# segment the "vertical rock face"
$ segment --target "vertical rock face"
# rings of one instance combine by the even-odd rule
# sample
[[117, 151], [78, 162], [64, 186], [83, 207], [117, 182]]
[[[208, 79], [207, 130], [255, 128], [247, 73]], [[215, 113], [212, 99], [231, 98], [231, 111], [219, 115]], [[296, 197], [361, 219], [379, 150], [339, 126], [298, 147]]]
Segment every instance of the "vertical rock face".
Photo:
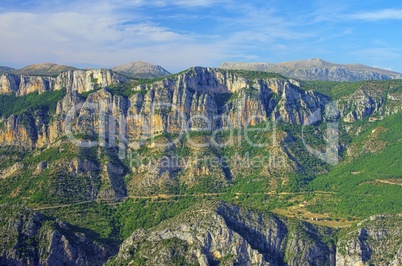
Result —
[[[335, 265], [330, 255], [335, 253], [333, 247], [329, 247], [320, 239], [326, 233], [320, 233], [316, 227], [303, 224], [294, 231], [287, 223], [272, 215], [266, 214], [260, 214], [243, 210], [231, 205], [221, 203], [215, 206], [200, 206], [177, 217], [162, 223], [150, 231], [138, 230], [122, 244], [119, 253], [113, 261], [119, 265], [126, 265], [133, 261], [141, 260], [147, 264], [169, 265], [174, 261], [180, 260], [192, 264], [209, 265]], [[327, 234], [331, 233], [330, 229]]]
[[401, 228], [402, 222], [402, 215], [376, 215], [358, 224], [358, 228], [350, 232], [340, 239], [337, 245], [336, 261], [338, 266], [371, 265], [390, 265], [394, 266], [402, 264], [402, 242], [401, 244], [402, 234]]
[[134, 138], [138, 138], [142, 135], [164, 132], [176, 133], [188, 130], [213, 130], [221, 128], [234, 128], [257, 124], [265, 121], [272, 116], [277, 120], [281, 120], [294, 124], [303, 124], [321, 113], [329, 99], [314, 92], [307, 92], [300, 89], [295, 82], [282, 79], [271, 79], [251, 81], [238, 77], [234, 73], [205, 68], [194, 68], [189, 71], [176, 77], [147, 85], [138, 86], [133, 90], [140, 91], [148, 91], [145, 95], [136, 94], [130, 100], [131, 104], [128, 110], [129, 130], [128, 134]]
[[10, 94], [17, 91], [19, 87], [21, 81], [21, 77], [17, 75], [11, 74], [3, 74], [0, 79], [0, 94]]
[[16, 93], [17, 96], [21, 96], [26, 95], [33, 92], [37, 92], [39, 94], [47, 91], [54, 90], [55, 84], [55, 79], [51, 77], [47, 77], [27, 76], [21, 76], [20, 78], [20, 82], [19, 87]]
[[104, 69], [100, 69], [98, 70], [77, 70], [65, 72], [56, 77], [56, 81], [55, 90], [65, 88], [69, 91], [77, 91], [80, 93], [89, 91], [95, 89], [96, 86], [102, 88], [112, 84], [121, 83], [129, 80], [123, 76], [117, 74], [110, 70]]
[[39, 130], [43, 124], [40, 113], [37, 113], [38, 117], [35, 119], [34, 115], [28, 113], [24, 113], [20, 115], [12, 115], [4, 121], [4, 127], [1, 131], [0, 136], [0, 142], [4, 145], [8, 145], [15, 146], [24, 147], [28, 149], [32, 149], [36, 148], [38, 139], [40, 134]]
[[[115, 134], [125, 138], [124, 145], [135, 146], [138, 140], [163, 133], [179, 133], [185, 131], [206, 131], [254, 126], [271, 118], [293, 124], [319, 123], [322, 119], [321, 114], [331, 99], [316, 92], [302, 90], [298, 81], [283, 78], [247, 79], [234, 72], [208, 68], [195, 67], [181, 74], [148, 84], [139, 85], [131, 89], [137, 93], [129, 98], [114, 95], [105, 88], [85, 99], [79, 94], [98, 88], [103, 88], [111, 84], [123, 82], [127, 79], [109, 70], [76, 70], [64, 72], [56, 77], [34, 77], [5, 74], [0, 79], [0, 92], [24, 95], [35, 91], [40, 93], [51, 90], [67, 89], [67, 95], [57, 106], [56, 114], [49, 120], [46, 113], [36, 113], [11, 116], [4, 121], [4, 129], [0, 131], [0, 143], [10, 144], [14, 141], [18, 145], [22, 144], [28, 147], [43, 147], [65, 133], [65, 118], [72, 115], [72, 120], [79, 116], [77, 127], [83, 133], [92, 135], [115, 129]], [[384, 98], [383, 90], [376, 88], [362, 87], [352, 95], [342, 98], [339, 102], [339, 114], [345, 122], [352, 122], [370, 116], [380, 116], [393, 113], [401, 109], [400, 104], [392, 104], [400, 101], [398, 93], [391, 94]], [[99, 112], [105, 116], [106, 128], [98, 129], [104, 118], [97, 116]], [[110, 117], [113, 121], [107, 122]]]
[[385, 99], [383, 98], [384, 94], [382, 90], [362, 87], [351, 95], [340, 100], [340, 111], [344, 121], [349, 123], [364, 119], [364, 118], [369, 116], [374, 115], [380, 116], [385, 114], [385, 110], [384, 105]]
[[[5, 120], [4, 129], [0, 131], [0, 143], [12, 143], [23, 144], [29, 147], [43, 147], [65, 133], [65, 119], [69, 117], [73, 120], [78, 116], [78, 122], [74, 121], [75, 129], [82, 133], [92, 135], [109, 133], [111, 138], [124, 138], [122, 144], [134, 147], [139, 140], [164, 133], [178, 133], [186, 131], [207, 131], [254, 126], [269, 119], [283, 121], [292, 124], [306, 124], [322, 122], [322, 115], [330, 99], [316, 92], [301, 90], [299, 82], [284, 78], [246, 79], [233, 72], [216, 69], [196, 67], [185, 72], [156, 82], [135, 86], [132, 90], [136, 93], [129, 98], [112, 94], [107, 88], [91, 94], [86, 99], [79, 94], [115, 83], [125, 82], [124, 78], [109, 70], [77, 70], [65, 72], [56, 77], [26, 77], [7, 74], [2, 76], [2, 83], [0, 87], [3, 92], [15, 92], [19, 95], [24, 95], [32, 91], [44, 92], [50, 90], [67, 89], [67, 95], [57, 106], [56, 114], [50, 120], [45, 116], [49, 114], [41, 113], [12, 116]], [[385, 115], [398, 111], [401, 105], [385, 105], [386, 100], [380, 89], [362, 88], [351, 96], [343, 98], [339, 102], [339, 114], [347, 123], [373, 115]], [[391, 94], [387, 102], [398, 102], [398, 94]], [[102, 123], [103, 129], [98, 128]]]
[[78, 121], [75, 125], [75, 130], [88, 135], [103, 135], [107, 132], [112, 139], [114, 135], [124, 136], [127, 145], [140, 139], [163, 133], [179, 133], [185, 131], [199, 130], [210, 131], [222, 128], [234, 128], [258, 125], [271, 117], [275, 120], [280, 120], [294, 124], [303, 124], [312, 119], [320, 120], [320, 110], [324, 109], [329, 99], [314, 92], [301, 90], [295, 81], [283, 79], [270, 79], [249, 81], [230, 72], [205, 68], [194, 68], [183, 74], [157, 82], [132, 88], [138, 92], [129, 98], [114, 95], [105, 88], [89, 95], [86, 99], [79, 94], [93, 89], [95, 85], [105, 86], [122, 80], [112, 72], [107, 70], [89, 71], [71, 71], [62, 73], [56, 78], [30, 77], [22, 77], [16, 93], [22, 95], [34, 91], [40, 92], [55, 89], [67, 88], [67, 94], [63, 100], [57, 104], [56, 114], [49, 120], [45, 112], [10, 116], [5, 122], [0, 134], [0, 143], [23, 145], [29, 147], [43, 147], [65, 133], [66, 119], [74, 120], [78, 115]]
[[77, 234], [70, 230], [66, 224], [60, 221], [48, 221], [40, 214], [25, 207], [10, 205], [0, 205], [0, 211], [2, 215], [0, 219], [0, 233], [2, 241], [0, 244], [0, 264], [3, 265], [91, 265], [103, 265], [111, 254], [110, 248], [89, 239], [83, 234]]
[[117, 74], [110, 70], [102, 69], [98, 70], [73, 70], [61, 73], [61, 74], [55, 77], [51, 76], [30, 76], [10, 74], [3, 74], [0, 79], [0, 94], [10, 94], [14, 92], [18, 96], [26, 95], [33, 92], [42, 93], [46, 91], [60, 90], [60, 89], [65, 88], [69, 91], [77, 91], [80, 93], [89, 91], [99, 87], [104, 87], [112, 84], [121, 83], [129, 80], [123, 76]]

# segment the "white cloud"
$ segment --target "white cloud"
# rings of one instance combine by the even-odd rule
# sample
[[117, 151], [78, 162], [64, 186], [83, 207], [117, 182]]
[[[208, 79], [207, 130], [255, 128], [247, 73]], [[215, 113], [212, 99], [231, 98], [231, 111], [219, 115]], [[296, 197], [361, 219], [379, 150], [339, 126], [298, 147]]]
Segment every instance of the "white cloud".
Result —
[[383, 9], [385, 10], [380, 10], [369, 12], [363, 12], [357, 13], [350, 15], [350, 18], [360, 20], [374, 21], [385, 20], [402, 20], [402, 9]]
[[[125, 6], [116, 7], [116, 1], [101, 1], [95, 5], [88, 2], [72, 2], [62, 11], [58, 11], [57, 5], [49, 7], [53, 10], [46, 10], [27, 12], [12, 12], [0, 14], [0, 26], [3, 40], [7, 40], [0, 51], [0, 57], [3, 62], [12, 62], [20, 66], [27, 64], [51, 61], [60, 64], [86, 63], [92, 65], [109, 67], [130, 61], [140, 60], [163, 65], [174, 72], [193, 65], [205, 65], [216, 66], [234, 53], [245, 53], [243, 49], [249, 49], [249, 42], [269, 43], [278, 39], [297, 39], [301, 35], [286, 28], [287, 22], [274, 15], [273, 11], [267, 10], [244, 10], [236, 20], [238, 29], [228, 29], [233, 26], [232, 21], [228, 20], [223, 27], [226, 31], [219, 35], [213, 30], [206, 34], [199, 34], [195, 32], [178, 32], [170, 28], [158, 25], [149, 17], [140, 11], [120, 12], [124, 7], [147, 5], [144, 1], [124, 1]], [[213, 5], [218, 1], [202, 0], [192, 1], [182, 0], [174, 3], [188, 7]]]
[[[50, 0], [45, 4], [43, 0], [37, 5], [14, 12], [2, 10], [0, 14], [0, 30], [3, 42], [0, 51], [0, 66], [10, 61], [14, 67], [47, 61], [63, 64], [86, 64], [95, 66], [110, 67], [123, 63], [139, 60], [161, 65], [172, 71], [178, 71], [194, 65], [217, 66], [224, 61], [243, 60], [263, 61], [268, 60], [279, 61], [305, 57], [322, 57], [323, 55], [340, 53], [331, 44], [346, 36], [352, 40], [357, 31], [354, 25], [349, 24], [339, 27], [339, 23], [350, 23], [357, 19], [364, 20], [373, 19], [374, 14], [366, 13], [347, 14], [348, 8], [340, 4], [317, 5], [319, 11], [315, 12], [311, 9], [299, 10], [283, 8], [283, 4], [247, 2], [241, 2], [233, 0], [158, 0], [154, 1], [136, 0], [101, 0], [97, 1], [79, 0], [66, 1], [58, 0]], [[351, 52], [355, 57], [365, 59], [371, 53], [391, 59], [400, 54], [398, 50], [369, 51]], [[382, 18], [399, 17], [398, 10], [389, 11], [376, 14], [376, 19]], [[345, 48], [342, 52], [359, 47], [357, 45]], [[377, 47], [387, 47], [386, 44], [373, 43]], [[388, 64], [382, 60], [371, 64]]]
[[182, 70], [183, 67], [189, 67], [193, 64], [198, 65], [205, 65], [219, 58], [224, 51], [222, 47], [211, 42], [216, 36], [204, 36], [191, 33], [179, 33], [151, 22], [144, 22], [140, 19], [131, 20], [134, 16], [126, 17], [99, 6], [90, 12], [75, 12], [71, 11], [51, 13], [46, 15], [37, 13], [6, 13], [0, 14], [0, 28], [3, 41], [0, 57], [2, 62], [14, 62], [15, 65], [22, 66], [29, 64], [49, 61], [61, 64], [72, 64], [83, 63], [106, 67], [110, 67], [132, 61], [140, 60], [163, 65], [171, 71]]

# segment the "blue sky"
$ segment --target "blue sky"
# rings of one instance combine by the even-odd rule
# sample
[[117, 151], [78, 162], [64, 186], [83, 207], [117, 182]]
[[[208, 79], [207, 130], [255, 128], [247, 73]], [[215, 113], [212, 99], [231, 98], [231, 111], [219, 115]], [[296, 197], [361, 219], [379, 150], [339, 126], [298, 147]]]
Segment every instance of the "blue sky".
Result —
[[236, 0], [167, 0], [163, 1], [127, 0], [70, 1], [52, 0], [44, 1], [36, 0], [0, 0], [0, 32], [1, 36], [0, 57], [0, 64], [17, 68], [36, 63], [51, 62], [82, 67], [110, 67], [133, 61], [144, 61], [161, 65], [172, 72], [177, 72], [193, 66], [207, 66], [216, 67], [226, 61], [265, 62], [279, 62], [313, 58], [317, 57], [336, 63], [358, 63], [391, 69], [402, 73], [402, 1], [387, 1], [367, 0], [363, 1], [289, 0], [242, 1]]

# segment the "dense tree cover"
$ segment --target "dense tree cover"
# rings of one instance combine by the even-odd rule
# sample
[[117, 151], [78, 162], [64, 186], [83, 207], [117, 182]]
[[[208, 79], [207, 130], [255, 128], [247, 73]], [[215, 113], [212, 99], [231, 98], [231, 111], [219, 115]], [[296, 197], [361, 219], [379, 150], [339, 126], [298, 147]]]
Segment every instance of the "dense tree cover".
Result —
[[387, 91], [393, 93], [393, 92], [402, 91], [402, 80], [386, 80], [388, 81], [380, 80], [373, 80], [371, 81], [348, 82], [326, 81], [301, 81], [302, 88], [306, 90], [314, 90], [325, 95], [327, 95], [334, 99], [338, 99], [344, 96], [350, 95], [360, 88], [373, 89], [379, 89], [385, 92]]
[[351, 216], [364, 217], [378, 213], [389, 213], [402, 212], [402, 186], [395, 184], [389, 184], [376, 181], [381, 180], [397, 181], [402, 178], [402, 159], [401, 155], [402, 145], [401, 137], [402, 127], [402, 114], [398, 113], [385, 120], [373, 123], [357, 138], [353, 142], [358, 148], [363, 149], [367, 142], [363, 142], [373, 133], [376, 128], [381, 127], [387, 129], [379, 136], [379, 140], [383, 141], [388, 144], [382, 149], [373, 153], [369, 151], [355, 159], [348, 159], [332, 169], [328, 174], [320, 176], [311, 182], [310, 187], [315, 190], [323, 190], [335, 192], [333, 200], [324, 202], [319, 202], [309, 208], [313, 211], [326, 212], [334, 212], [341, 216]]
[[53, 112], [56, 110], [57, 102], [63, 99], [66, 93], [65, 89], [57, 91], [49, 91], [39, 94], [34, 92], [24, 96], [17, 96], [14, 94], [7, 95], [5, 94], [0, 94], [0, 117], [7, 117], [13, 114], [20, 114], [27, 110], [41, 110]]

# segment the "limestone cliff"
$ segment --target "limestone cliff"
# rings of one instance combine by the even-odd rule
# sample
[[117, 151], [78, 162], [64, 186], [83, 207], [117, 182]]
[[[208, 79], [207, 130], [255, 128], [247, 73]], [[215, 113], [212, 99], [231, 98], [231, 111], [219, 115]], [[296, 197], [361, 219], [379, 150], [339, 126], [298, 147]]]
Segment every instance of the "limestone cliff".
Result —
[[[308, 123], [311, 119], [315, 121], [320, 120], [320, 110], [324, 110], [329, 98], [312, 91], [303, 91], [296, 81], [278, 78], [249, 80], [230, 72], [206, 68], [193, 68], [185, 73], [153, 83], [141, 85], [131, 89], [137, 93], [130, 98], [114, 95], [106, 88], [92, 94], [86, 99], [74, 92], [82, 93], [93, 89], [95, 83], [102, 87], [121, 80], [110, 71], [73, 71], [63, 73], [51, 82], [43, 83], [44, 77], [34, 77], [42, 81], [33, 90], [31, 85], [22, 87], [20, 82], [14, 82], [19, 85], [8, 90], [20, 94], [24, 94], [31, 90], [43, 91], [67, 88], [65, 99], [59, 103], [53, 119], [43, 119], [50, 114], [39, 113], [25, 114], [9, 117], [4, 121], [5, 126], [0, 135], [0, 143], [8, 144], [23, 145], [28, 147], [45, 146], [65, 133], [64, 119], [68, 117], [74, 120], [75, 114], [79, 116], [75, 128], [82, 133], [93, 135], [107, 129], [112, 125], [106, 124], [100, 129], [100, 114], [112, 119], [115, 124], [113, 128], [117, 134], [122, 134], [126, 139], [126, 145], [133, 146], [139, 139], [163, 133], [179, 133], [184, 131], [203, 130], [210, 131], [220, 129], [254, 126], [271, 118], [294, 124]], [[3, 76], [7, 82], [18, 76]], [[53, 122], [44, 125], [44, 120]]]
[[351, 230], [343, 236], [337, 244], [336, 265], [343, 266], [366, 265], [387, 265], [396, 266], [402, 264], [402, 242], [401, 244], [402, 234], [401, 228], [402, 222], [402, 215], [376, 215], [359, 223], [356, 229]]
[[69, 91], [87, 92], [96, 88], [103, 87], [113, 84], [125, 82], [125, 81], [129, 80], [125, 77], [117, 74], [110, 70], [102, 69], [96, 70], [72, 70], [64, 72], [56, 76], [32, 76], [12, 74], [3, 74], [0, 79], [0, 94], [7, 94], [14, 93], [18, 96], [25, 95], [33, 92], [42, 93], [46, 91], [60, 90], [60, 89], [65, 88]]
[[325, 236], [330, 236], [332, 231], [329, 229], [321, 228], [301, 222], [287, 221], [270, 214], [264, 214], [248, 211], [226, 203], [213, 204], [209, 203], [203, 206], [198, 206], [191, 210], [170, 220], [164, 222], [148, 231], [138, 230], [123, 243], [116, 258], [112, 260], [113, 265], [123, 265], [140, 263], [144, 265], [170, 265], [176, 261], [180, 261], [184, 263], [204, 265], [334, 265], [334, 257], [335, 251], [333, 245], [328, 245], [321, 239]]
[[[224, 186], [232, 179], [241, 176], [245, 169], [239, 167], [222, 167], [218, 169], [189, 160], [186, 164], [164, 165], [165, 158], [173, 158], [184, 150], [190, 149], [192, 155], [208, 156], [219, 161], [222, 157], [222, 148], [210, 149], [215, 140], [211, 137], [189, 138], [181, 136], [187, 132], [216, 132], [264, 125], [263, 122], [282, 122], [293, 125], [306, 125], [329, 121], [340, 118], [347, 123], [346, 130], [351, 122], [369, 117], [374, 120], [396, 112], [402, 109], [400, 91], [386, 93], [383, 88], [363, 85], [352, 94], [339, 99], [336, 111], [329, 118], [326, 109], [330, 102], [330, 98], [314, 91], [305, 89], [298, 81], [276, 76], [259, 78], [245, 77], [238, 72], [207, 68], [196, 67], [182, 73], [153, 82], [140, 84], [127, 89], [130, 94], [120, 94], [105, 85], [114, 80], [113, 72], [103, 70], [98, 73], [87, 71], [77, 71], [65, 72], [56, 78], [58, 86], [67, 86], [67, 93], [52, 112], [43, 110], [27, 111], [5, 118], [0, 129], [0, 144], [4, 146], [22, 147], [29, 150], [48, 149], [57, 139], [66, 138], [73, 144], [118, 149], [120, 158], [130, 152], [144, 147], [154, 150], [152, 167], [142, 162], [131, 167], [131, 177], [128, 183], [124, 184], [122, 175], [128, 171], [115, 164], [110, 165], [108, 159], [97, 165], [102, 186], [101, 191], [91, 189], [91, 199], [98, 197], [105, 199], [121, 198], [126, 195], [126, 184], [129, 192], [149, 194], [158, 191], [164, 191], [173, 185], [185, 184], [191, 187], [199, 176], [209, 177], [218, 182], [217, 187]], [[272, 155], [260, 175], [270, 176], [280, 169], [286, 172], [316, 171], [318, 173], [326, 170], [314, 168], [319, 164], [305, 166], [297, 157], [297, 142], [302, 142], [299, 135], [293, 135], [277, 130], [276, 135], [269, 134], [261, 135], [261, 139], [270, 139], [275, 140], [260, 155]], [[91, 93], [85, 97], [80, 94], [93, 88], [90, 80], [96, 80], [105, 87]], [[160, 147], [154, 140], [159, 137]], [[246, 158], [240, 156], [239, 160], [243, 162]], [[335, 152], [342, 149], [338, 144]], [[274, 156], [280, 163], [274, 163]], [[242, 139], [242, 145], [247, 141]]]
[[2, 240], [0, 244], [0, 264], [3, 265], [91, 265], [102, 265], [112, 254], [111, 249], [105, 245], [96, 242], [87, 238], [84, 234], [75, 232], [69, 229], [68, 225], [59, 220], [55, 221], [49, 221], [41, 214], [25, 207], [12, 205], [2, 204], [0, 208], [1, 215], [0, 220], [0, 235]]

